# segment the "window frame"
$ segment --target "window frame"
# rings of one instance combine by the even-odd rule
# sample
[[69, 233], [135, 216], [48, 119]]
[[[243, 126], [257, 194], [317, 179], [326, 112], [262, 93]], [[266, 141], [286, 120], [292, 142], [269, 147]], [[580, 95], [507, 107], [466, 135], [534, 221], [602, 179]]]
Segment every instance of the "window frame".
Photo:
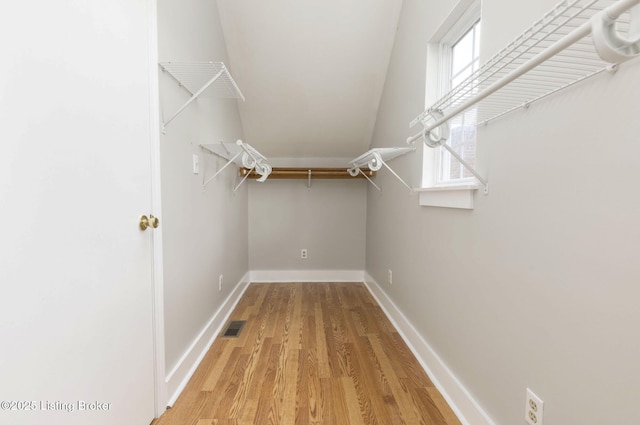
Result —
[[[435, 32], [427, 44], [427, 66], [425, 90], [425, 109], [434, 104], [443, 94], [444, 88], [449, 85], [444, 79], [448, 79], [450, 75], [451, 59], [451, 47], [458, 41], [481, 19], [481, 0], [462, 0], [452, 11]], [[430, 206], [473, 209], [473, 196], [478, 188], [477, 180], [473, 177], [444, 181], [439, 181], [438, 176], [440, 172], [439, 165], [442, 148], [435, 149], [423, 147], [422, 188], [418, 190], [420, 194], [420, 205]]]

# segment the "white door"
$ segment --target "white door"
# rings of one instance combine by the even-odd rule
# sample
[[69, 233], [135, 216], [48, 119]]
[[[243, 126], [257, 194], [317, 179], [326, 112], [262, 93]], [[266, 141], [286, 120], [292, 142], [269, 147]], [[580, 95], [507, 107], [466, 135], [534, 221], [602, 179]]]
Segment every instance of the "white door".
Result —
[[0, 402], [0, 424], [148, 425], [154, 414], [152, 312], [153, 299], [152, 262], [152, 230], [142, 232], [138, 227], [138, 217], [151, 214], [151, 142], [154, 132], [151, 103], [149, 22], [153, 0], [40, 0], [24, 2], [12, 1], [0, 12]]

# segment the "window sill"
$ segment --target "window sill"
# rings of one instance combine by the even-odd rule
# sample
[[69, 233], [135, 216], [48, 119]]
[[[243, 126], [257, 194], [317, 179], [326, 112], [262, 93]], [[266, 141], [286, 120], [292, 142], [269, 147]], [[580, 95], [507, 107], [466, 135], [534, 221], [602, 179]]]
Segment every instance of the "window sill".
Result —
[[470, 209], [474, 209], [474, 193], [478, 190], [478, 186], [474, 184], [468, 184], [464, 185], [457, 185], [441, 186], [413, 189], [417, 192], [420, 192], [419, 202], [421, 206], [444, 207], [447, 208]]

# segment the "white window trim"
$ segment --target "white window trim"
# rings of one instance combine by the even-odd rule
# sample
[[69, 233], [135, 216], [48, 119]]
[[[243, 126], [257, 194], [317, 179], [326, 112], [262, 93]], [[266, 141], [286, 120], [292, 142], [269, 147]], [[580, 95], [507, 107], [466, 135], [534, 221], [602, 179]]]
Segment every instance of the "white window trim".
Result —
[[[446, 60], [451, 51], [442, 46], [446, 44], [450, 45], [458, 41], [481, 16], [481, 0], [465, 0], [459, 2], [449, 15], [435, 32], [427, 46], [427, 74], [425, 102], [427, 107], [437, 101], [448, 78], [448, 72], [440, 65], [444, 63], [448, 69], [450, 60]], [[439, 172], [440, 154], [441, 148], [433, 149], [424, 147], [423, 152], [423, 177], [422, 188], [417, 190], [420, 194], [420, 205], [427, 206], [473, 209], [473, 200], [478, 188], [477, 181], [474, 177], [447, 182], [437, 183], [437, 176]], [[424, 164], [431, 164], [429, 172], [425, 171]]]
[[419, 202], [421, 206], [429, 206], [453, 208], [466, 209], [474, 209], [474, 200], [475, 194], [478, 190], [478, 186], [474, 184], [461, 184], [459, 185], [452, 185], [437, 187], [415, 189], [416, 192], [419, 192]]

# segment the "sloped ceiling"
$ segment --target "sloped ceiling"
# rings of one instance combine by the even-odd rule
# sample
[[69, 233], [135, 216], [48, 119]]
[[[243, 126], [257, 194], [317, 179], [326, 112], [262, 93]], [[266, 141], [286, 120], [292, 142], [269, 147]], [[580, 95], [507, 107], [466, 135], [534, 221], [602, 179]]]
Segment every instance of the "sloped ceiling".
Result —
[[218, 0], [220, 17], [230, 62], [229, 67], [233, 76], [246, 98], [239, 106], [246, 142], [254, 146], [267, 157], [286, 158], [356, 157], [368, 149], [372, 136], [379, 103], [382, 92], [399, 16], [402, 0]]

